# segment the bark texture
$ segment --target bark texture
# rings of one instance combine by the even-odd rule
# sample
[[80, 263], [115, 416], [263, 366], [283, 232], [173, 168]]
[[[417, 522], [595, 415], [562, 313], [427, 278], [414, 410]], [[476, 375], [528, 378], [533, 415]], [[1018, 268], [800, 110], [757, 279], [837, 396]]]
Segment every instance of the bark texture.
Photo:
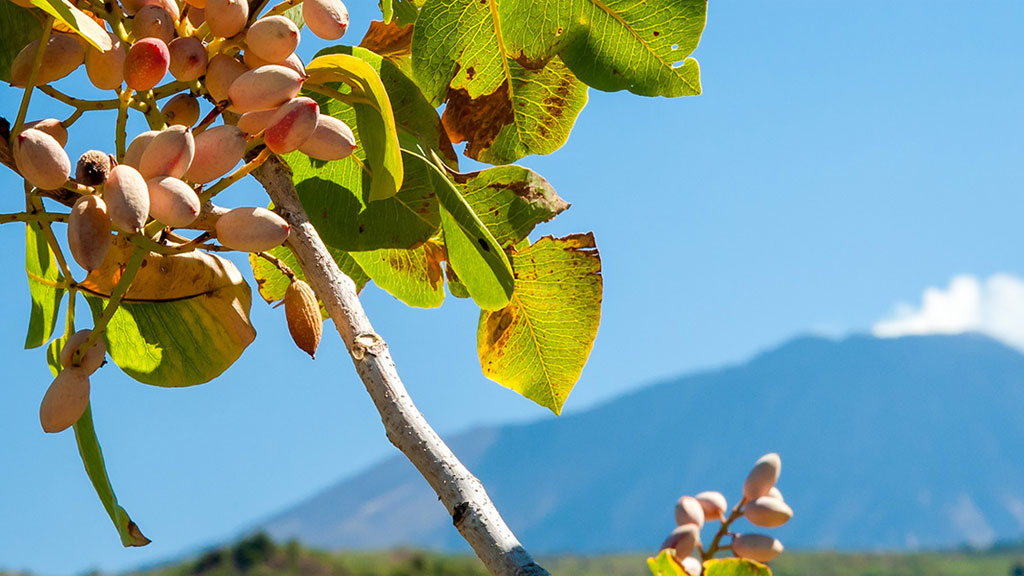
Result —
[[355, 285], [336, 265], [302, 207], [294, 186], [290, 169], [275, 156], [252, 173], [267, 191], [278, 212], [292, 225], [288, 244], [300, 263], [308, 281], [327, 309], [351, 356], [357, 371], [381, 416], [388, 438], [412, 462], [434, 490], [453, 519], [453, 523], [491, 573], [497, 576], [538, 576], [550, 574], [534, 561], [502, 519], [479, 480], [463, 465], [422, 416], [407, 393], [384, 340], [376, 334], [359, 301]]

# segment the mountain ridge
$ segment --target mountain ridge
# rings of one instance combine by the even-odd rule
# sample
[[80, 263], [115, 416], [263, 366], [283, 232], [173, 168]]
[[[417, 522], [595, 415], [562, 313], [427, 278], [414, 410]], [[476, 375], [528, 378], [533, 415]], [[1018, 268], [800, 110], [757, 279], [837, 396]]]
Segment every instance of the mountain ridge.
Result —
[[[796, 515], [790, 524], [774, 532], [789, 548], [910, 549], [968, 544], [980, 546], [1024, 533], [1024, 462], [1013, 461], [1013, 454], [1024, 454], [1024, 426], [1012, 407], [1024, 405], [1024, 355], [984, 336], [971, 334], [880, 339], [856, 335], [838, 340], [801, 336], [754, 356], [750, 361], [666, 380], [558, 419], [472, 429], [448, 439], [454, 451], [481, 480], [511, 527], [529, 549], [542, 553], [650, 550], [672, 527], [672, 503], [680, 494], [720, 489], [733, 504], [749, 465], [763, 452], [778, 451], [784, 460], [780, 486]], [[408, 545], [463, 551], [465, 546], [433, 493], [408, 462], [397, 455], [345, 480], [260, 524], [272, 535], [327, 548], [381, 548]]]

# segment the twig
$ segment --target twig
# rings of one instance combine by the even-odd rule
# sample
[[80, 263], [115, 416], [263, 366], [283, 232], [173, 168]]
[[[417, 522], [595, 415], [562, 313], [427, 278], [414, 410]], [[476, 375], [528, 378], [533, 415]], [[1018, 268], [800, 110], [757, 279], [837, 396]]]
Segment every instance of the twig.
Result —
[[289, 266], [288, 266], [280, 259], [266, 252], [257, 252], [256, 255], [261, 258], [269, 262], [277, 268], [281, 272], [291, 280], [294, 281], [296, 277], [294, 273]]
[[47, 46], [54, 20], [54, 16], [48, 16], [45, 20], [43, 26], [43, 31], [34, 58], [32, 68], [29, 75], [19, 110], [11, 134], [12, 141], [21, 132], [27, 113], [30, 100], [39, 72]]
[[723, 522], [707, 550], [702, 552], [702, 561], [712, 559], [717, 551], [731, 548], [731, 546], [721, 547], [719, 545], [723, 537], [728, 534], [730, 525], [736, 520], [743, 515], [743, 508], [747, 501], [746, 498], [742, 498], [729, 515]]
[[264, 148], [256, 157], [239, 168], [230, 175], [219, 180], [215, 185], [204, 191], [199, 195], [201, 203], [209, 200], [214, 196], [252, 172], [273, 155], [268, 148]]
[[72, 365], [80, 365], [83, 356], [94, 343], [101, 337], [109, 322], [120, 305], [141, 267], [147, 252], [146, 250], [136, 247], [131, 255], [121, 276], [114, 288], [104, 309], [101, 317], [95, 324], [88, 338], [76, 351], [72, 361]]
[[431, 486], [453, 519], [454, 524], [490, 572], [497, 576], [548, 576], [548, 572], [535, 562], [505, 523], [487, 495], [482, 484], [465, 467], [430, 426], [413, 403], [400, 378], [384, 340], [376, 334], [360, 303], [353, 281], [340, 271], [302, 208], [288, 167], [276, 157], [272, 157], [253, 173], [268, 192], [278, 211], [291, 225], [291, 233], [287, 243], [296, 256], [306, 277], [327, 309], [351, 356], [356, 369], [381, 416], [389, 440], [405, 454]]

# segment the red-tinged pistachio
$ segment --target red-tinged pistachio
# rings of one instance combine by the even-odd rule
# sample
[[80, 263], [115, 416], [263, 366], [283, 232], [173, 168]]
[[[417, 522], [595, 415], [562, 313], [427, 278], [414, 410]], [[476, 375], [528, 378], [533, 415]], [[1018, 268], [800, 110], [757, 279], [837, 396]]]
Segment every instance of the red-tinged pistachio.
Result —
[[767, 495], [770, 490], [775, 484], [779, 477], [781, 469], [781, 461], [778, 453], [769, 453], [758, 459], [745, 481], [743, 489], [744, 498], [749, 501]]
[[188, 82], [197, 79], [207, 73], [208, 61], [206, 49], [201, 40], [193, 37], [175, 38], [168, 46], [170, 56], [169, 71], [177, 80]]
[[26, 123], [24, 126], [27, 129], [35, 129], [41, 131], [50, 135], [59, 143], [61, 147], [66, 147], [68, 140], [68, 133], [59, 120], [51, 118]]
[[58, 374], [49, 387], [40, 405], [40, 422], [45, 433], [53, 433], [61, 432], [75, 424], [85, 411], [89, 403], [90, 386], [88, 372], [81, 368], [66, 368]]
[[339, 0], [305, 0], [302, 5], [302, 13], [306, 26], [317, 36], [326, 40], [336, 40], [341, 38], [347, 30], [349, 23], [349, 14], [346, 6]]
[[160, 132], [156, 130], [149, 130], [136, 136], [129, 145], [123, 159], [123, 163], [138, 169], [141, 164], [142, 155], [152, 141]]
[[67, 231], [69, 248], [75, 261], [84, 269], [91, 272], [101, 266], [111, 245], [111, 221], [104, 200], [98, 196], [90, 195], [81, 198], [75, 203], [70, 212]]
[[289, 19], [283, 16], [278, 15], [260, 18], [252, 24], [246, 32], [246, 39], [247, 51], [251, 51], [258, 57], [270, 63], [281, 64], [296, 50], [300, 40], [300, 33], [298, 27]]
[[211, 32], [216, 36], [226, 38], [234, 37], [245, 28], [249, 14], [248, 2], [244, 0], [207, 0], [205, 8], [206, 22]]
[[[106, 349], [106, 345], [102, 338], [98, 338], [95, 342], [84, 354], [79, 367], [84, 370], [89, 376], [104, 364]], [[68, 338], [61, 351], [60, 358], [61, 364], [65, 369], [73, 367], [73, 356], [81, 345], [88, 339], [92, 332], [92, 329], [84, 329], [76, 332]]]
[[768, 528], [774, 528], [782, 525], [789, 521], [793, 515], [793, 510], [782, 500], [768, 496], [764, 496], [747, 503], [744, 508], [744, 514], [748, 521], [757, 526]]
[[257, 110], [276, 108], [289, 101], [297, 95], [305, 78], [293, 70], [284, 66], [271, 64], [248, 71], [238, 76], [230, 86], [229, 94], [232, 104], [237, 111], [242, 113]]
[[760, 534], [741, 534], [734, 537], [732, 544], [733, 552], [739, 557], [760, 562], [769, 562], [778, 556], [783, 550], [783, 546], [780, 541], [772, 537]]
[[705, 515], [705, 520], [719, 520], [721, 521], [725, 519], [725, 513], [728, 508], [726, 498], [720, 492], [714, 491], [705, 491], [694, 496], [701, 505]]
[[200, 202], [198, 196], [190, 186], [178, 178], [167, 176], [160, 176], [147, 181], [149, 191], [150, 203], [149, 213], [155, 219], [168, 226], [175, 227], [186, 227], [194, 222], [200, 211]]
[[[61, 34], [52, 34], [48, 40], [44, 53], [42, 63], [37, 74], [36, 85], [47, 84], [67, 76], [81, 65], [85, 58], [85, 52], [79, 41], [69, 35]], [[10, 74], [10, 81], [12, 85], [23, 88], [27, 86], [29, 78], [39, 44], [39, 40], [35, 40], [23, 48], [17, 55], [11, 65]]]
[[111, 162], [110, 155], [102, 151], [96, 150], [90, 150], [82, 154], [76, 165], [75, 176], [76, 181], [87, 186], [96, 186], [105, 182], [111, 167]]
[[298, 149], [313, 133], [317, 125], [320, 114], [318, 104], [309, 97], [297, 97], [288, 102], [279, 109], [264, 132], [264, 142], [269, 149], [278, 154], [284, 154]]
[[167, 73], [170, 61], [169, 51], [163, 40], [156, 38], [144, 38], [135, 42], [128, 51], [124, 70], [125, 82], [128, 87], [136, 91], [146, 91], [157, 85]]
[[104, 186], [103, 197], [107, 204], [108, 213], [113, 223], [121, 229], [130, 232], [141, 232], [147, 220], [149, 212], [149, 192], [145, 178], [134, 168], [125, 164], [121, 164], [112, 168]]
[[208, 65], [206, 77], [206, 87], [212, 99], [218, 103], [229, 99], [229, 90], [235, 80], [244, 74], [248, 70], [245, 65], [234, 58], [223, 54], [218, 54], [211, 58]]
[[290, 230], [288, 223], [280, 216], [264, 208], [256, 207], [244, 207], [231, 210], [218, 218], [215, 227], [218, 239], [222, 245], [230, 249], [248, 252], [260, 252], [269, 250], [282, 244], [288, 237]]
[[689, 496], [682, 496], [677, 502], [675, 508], [675, 513], [676, 525], [681, 526], [687, 524], [695, 524], [699, 528], [703, 527], [705, 520], [704, 512], [700, 503], [696, 498]]
[[161, 111], [166, 121], [169, 125], [178, 125], [188, 127], [195, 125], [199, 118], [200, 112], [200, 106], [197, 98], [188, 93], [183, 93], [174, 96], [165, 104]]
[[108, 33], [110, 37], [112, 48], [106, 51], [101, 51], [91, 46], [87, 48], [85, 56], [85, 65], [87, 74], [92, 84], [97, 88], [103, 90], [113, 90], [119, 88], [124, 80], [124, 68], [127, 55], [127, 46], [115, 35]]
[[158, 176], [171, 176], [177, 178], [182, 177], [190, 166], [194, 156], [195, 148], [194, 138], [189, 127], [185, 126], [171, 126], [159, 132], [148, 145], [142, 155], [140, 162], [139, 171], [145, 179], [149, 179]]
[[15, 139], [13, 150], [14, 159], [19, 171], [25, 179], [34, 186], [42, 190], [52, 190], [60, 188], [69, 178], [71, 167], [70, 159], [57, 140], [48, 134], [39, 130], [29, 129], [21, 132]]
[[174, 39], [175, 31], [175, 23], [170, 13], [161, 6], [151, 4], [142, 7], [132, 20], [133, 26], [133, 33], [136, 39], [149, 38], [157, 38], [168, 44]]
[[246, 136], [238, 127], [229, 125], [222, 125], [208, 129], [195, 137], [195, 155], [192, 163], [184, 178], [189, 181], [198, 184], [204, 184], [212, 181], [228, 173], [243, 157], [246, 146]]
[[299, 147], [299, 151], [314, 159], [329, 161], [338, 160], [348, 157], [356, 148], [355, 137], [350, 127], [339, 119], [326, 115], [321, 114], [318, 121], [317, 126], [312, 135]]
[[289, 331], [296, 345], [314, 358], [322, 335], [323, 327], [323, 321], [316, 295], [311, 287], [304, 281], [295, 278], [288, 286], [284, 299], [285, 312]]
[[700, 541], [700, 529], [694, 524], [684, 524], [686, 525], [677, 526], [663, 542], [661, 549], [675, 549], [677, 558], [689, 556]]

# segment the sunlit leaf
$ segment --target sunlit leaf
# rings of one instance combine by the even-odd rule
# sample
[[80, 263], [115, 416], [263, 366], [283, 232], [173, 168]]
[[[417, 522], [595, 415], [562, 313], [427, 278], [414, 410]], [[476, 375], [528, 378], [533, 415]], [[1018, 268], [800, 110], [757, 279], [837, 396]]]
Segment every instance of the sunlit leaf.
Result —
[[[536, 66], [518, 61], [515, 54], [509, 52], [500, 33], [503, 24], [493, 1], [480, 3], [476, 0], [427, 0], [416, 22], [412, 43], [412, 65], [416, 81], [435, 106], [447, 101], [443, 121], [454, 142], [468, 141], [466, 154], [472, 158], [494, 164], [510, 163], [529, 154], [549, 154], [564, 144], [576, 118], [586, 102], [586, 88], [557, 56]], [[513, 18], [529, 21], [534, 16], [525, 9]]]
[[350, 255], [358, 262], [360, 266], [379, 287], [409, 306], [424, 308], [435, 308], [441, 306], [444, 299], [443, 250], [432, 242], [428, 242], [414, 249], [405, 250], [387, 249], [364, 252], [354, 252]]
[[548, 181], [532, 170], [520, 166], [508, 165], [466, 174], [457, 174], [452, 177], [459, 186], [462, 196], [501, 246], [507, 248], [527, 237], [536, 225], [550, 220], [563, 211], [569, 208], [569, 204], [560, 198]]
[[381, 9], [384, 22], [388, 23], [391, 22], [394, 16], [394, 0], [380, 0]]
[[67, 26], [99, 51], [109, 51], [112, 47], [111, 38], [105, 29], [88, 15], [74, 6], [66, 0], [31, 0], [33, 5], [45, 11]]
[[[169, 256], [149, 254], [104, 334], [111, 359], [131, 377], [143, 383], [168, 387], [181, 387], [205, 383], [219, 375], [235, 361], [256, 336], [249, 319], [251, 296], [250, 289], [233, 263], [223, 258], [197, 251]], [[117, 237], [102, 267], [91, 272], [81, 284], [94, 315], [98, 320], [109, 296], [132, 252], [132, 245]]]
[[9, 82], [11, 78], [10, 73], [10, 67], [18, 53], [33, 40], [40, 38], [42, 27], [40, 21], [27, 9], [6, 0], [0, 3], [0, 28], [3, 32], [0, 36], [0, 81]]
[[738, 558], [729, 558], [725, 559], [719, 559], [709, 560], [704, 563], [704, 576], [771, 576], [772, 572], [766, 565], [755, 561]]
[[415, 23], [418, 17], [420, 9], [426, 0], [393, 0], [394, 19], [399, 25], [403, 26]]
[[660, 551], [657, 557], [651, 558], [647, 558], [647, 564], [653, 576], [688, 576], [681, 566], [676, 562], [671, 551], [667, 549]]
[[504, 251], [461, 194], [458, 187], [451, 181], [449, 175], [425, 158], [417, 156], [427, 168], [434, 184], [434, 189], [442, 206], [441, 214], [448, 262], [459, 275], [468, 292], [482, 309], [491, 310], [502, 308], [508, 304], [514, 288], [512, 268]]
[[560, 239], [544, 237], [512, 257], [516, 274], [515, 290], [509, 305], [501, 310], [482, 311], [478, 327], [477, 346], [483, 372], [486, 376], [559, 414], [570, 392], [580, 376], [593, 345], [600, 319], [602, 291], [601, 263], [592, 234], [566, 236]]
[[365, 150], [368, 167], [373, 176], [367, 200], [371, 202], [385, 199], [395, 195], [402, 186], [403, 168], [394, 115], [388, 94], [376, 70], [361, 58], [346, 54], [329, 54], [315, 57], [306, 68], [308, 76], [307, 84], [328, 85], [343, 82], [351, 88], [351, 94], [369, 100], [372, 104], [357, 104], [353, 105], [361, 132], [361, 145]]
[[297, 153], [286, 158], [293, 169], [296, 187], [305, 210], [324, 242], [330, 247], [344, 251], [361, 251], [388, 248], [411, 248], [427, 240], [435, 234], [441, 223], [432, 182], [426, 168], [417, 162], [408, 163], [402, 190], [396, 196], [367, 204], [361, 198], [359, 192], [363, 174], [358, 165], [349, 160], [321, 163], [319, 170], [306, 158], [296, 158]]
[[77, 444], [82, 461], [95, 490], [108, 514], [118, 531], [123, 546], [128, 547], [145, 546], [151, 542], [142, 532], [123, 507], [119, 505], [109, 479], [100, 445], [96, 437], [90, 405], [74, 427]]
[[25, 342], [25, 349], [40, 347], [52, 337], [64, 292], [60, 285], [64, 280], [54, 255], [49, 246], [42, 224], [35, 222], [26, 225], [26, 269], [31, 300], [31, 307], [28, 331]]
[[[538, 65], [558, 54], [577, 77], [590, 86], [607, 91], [627, 90], [640, 95], [673, 97], [699, 94], [701, 90], [698, 63], [690, 55], [698, 45], [706, 20], [707, 0], [556, 0], [538, 4], [527, 0], [493, 0], [502, 23], [503, 39], [509, 52], [517, 55], [521, 61]], [[528, 9], [530, 18], [517, 17]]]
[[282, 15], [292, 21], [301, 30], [304, 26], [304, 18], [302, 14], [302, 5], [299, 4], [285, 11]]

